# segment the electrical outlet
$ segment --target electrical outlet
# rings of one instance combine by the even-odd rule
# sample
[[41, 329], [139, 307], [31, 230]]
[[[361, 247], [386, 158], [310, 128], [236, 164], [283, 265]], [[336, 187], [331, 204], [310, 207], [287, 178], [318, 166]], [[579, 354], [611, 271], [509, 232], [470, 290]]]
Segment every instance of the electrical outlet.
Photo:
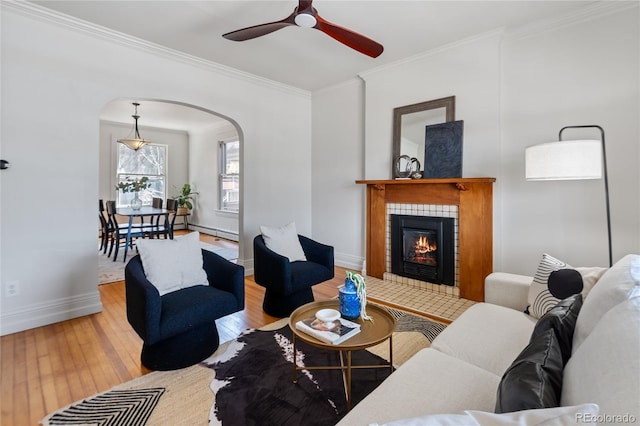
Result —
[[20, 291], [19, 290], [19, 282], [17, 281], [10, 281], [12, 282], [7, 282], [5, 285], [5, 296], [7, 297], [11, 297], [19, 295]]

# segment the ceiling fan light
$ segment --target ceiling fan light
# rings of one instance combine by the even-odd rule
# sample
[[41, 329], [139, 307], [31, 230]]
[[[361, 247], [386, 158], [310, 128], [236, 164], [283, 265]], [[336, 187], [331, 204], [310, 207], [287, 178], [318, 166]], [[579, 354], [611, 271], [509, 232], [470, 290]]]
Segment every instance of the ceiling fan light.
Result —
[[294, 18], [295, 22], [299, 27], [312, 28], [316, 26], [317, 22], [316, 18], [312, 15], [308, 13], [299, 13]]

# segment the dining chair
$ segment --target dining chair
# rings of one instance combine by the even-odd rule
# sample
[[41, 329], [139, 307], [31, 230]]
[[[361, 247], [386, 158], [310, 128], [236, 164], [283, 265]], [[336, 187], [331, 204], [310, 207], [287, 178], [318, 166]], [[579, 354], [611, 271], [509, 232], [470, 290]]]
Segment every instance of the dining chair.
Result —
[[[155, 237], [160, 238], [160, 234], [166, 239], [168, 235], [168, 231], [165, 219], [165, 217], [160, 215], [155, 215], [157, 216], [152, 216], [149, 222], [144, 222], [145, 234], [148, 238], [153, 238]], [[163, 199], [158, 197], [152, 197], [152, 207], [158, 209], [163, 209]]]
[[105, 215], [105, 210], [104, 203], [103, 199], [99, 199], [99, 213], [98, 215], [101, 226], [100, 235], [100, 244], [99, 251], [103, 251], [103, 253], [106, 253], [108, 245], [110, 232], [107, 218]]
[[169, 214], [167, 222], [167, 228], [168, 234], [170, 239], [173, 239], [174, 235], [174, 227], [175, 221], [177, 214], [177, 201], [173, 199], [167, 199], [166, 208], [170, 213]]
[[[116, 207], [116, 202], [111, 200], [106, 202], [106, 207], [108, 222], [110, 230], [110, 244], [108, 256], [110, 257], [115, 247], [113, 261], [116, 261], [119, 249], [120, 246], [124, 246], [129, 228], [129, 224], [119, 223], [117, 218]], [[130, 248], [132, 248], [134, 239], [143, 237], [145, 229], [138, 226], [132, 226], [131, 231]], [[123, 260], [126, 261], [126, 255]]]

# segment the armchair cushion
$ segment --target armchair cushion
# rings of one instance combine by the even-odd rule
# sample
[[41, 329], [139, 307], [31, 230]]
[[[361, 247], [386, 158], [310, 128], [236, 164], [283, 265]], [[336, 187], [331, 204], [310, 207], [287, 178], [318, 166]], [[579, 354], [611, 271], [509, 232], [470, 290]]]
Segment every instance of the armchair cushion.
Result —
[[193, 232], [174, 239], [138, 239], [137, 245], [147, 279], [157, 288], [161, 296], [170, 292], [197, 285], [207, 285], [207, 275], [203, 267], [203, 260], [198, 232]]
[[297, 261], [303, 261], [307, 260], [303, 249], [298, 238], [295, 222], [293, 222], [281, 227], [277, 227], [259, 226], [266, 246], [271, 250], [276, 253], [286, 257], [292, 262]]
[[185, 330], [206, 324], [213, 324], [215, 320], [238, 310], [238, 303], [233, 294], [208, 286], [195, 286], [170, 293], [162, 296], [162, 315], [160, 321], [160, 333], [159, 340], [163, 340], [183, 332]]

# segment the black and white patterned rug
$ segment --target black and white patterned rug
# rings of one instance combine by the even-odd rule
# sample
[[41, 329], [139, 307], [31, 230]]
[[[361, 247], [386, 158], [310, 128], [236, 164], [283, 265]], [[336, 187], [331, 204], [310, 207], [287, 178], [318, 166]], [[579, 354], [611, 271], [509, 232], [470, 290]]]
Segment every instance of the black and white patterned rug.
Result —
[[113, 426], [145, 425], [165, 390], [163, 387], [137, 390], [112, 390], [72, 405], [65, 409], [55, 413], [41, 423], [48, 425], [90, 425]]

